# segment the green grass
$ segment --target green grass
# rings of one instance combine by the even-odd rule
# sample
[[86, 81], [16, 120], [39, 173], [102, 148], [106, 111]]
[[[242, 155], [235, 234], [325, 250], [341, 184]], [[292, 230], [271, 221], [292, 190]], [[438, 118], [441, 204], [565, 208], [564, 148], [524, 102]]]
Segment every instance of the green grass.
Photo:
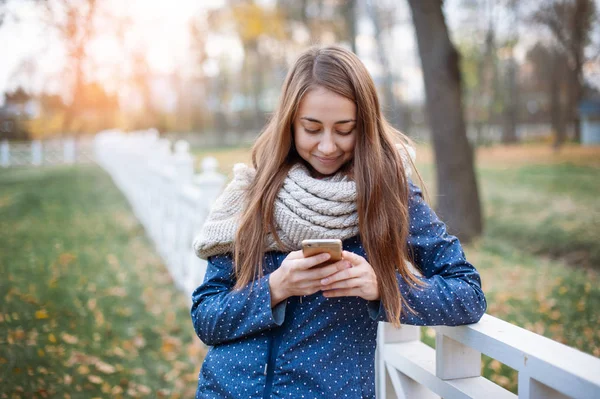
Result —
[[1, 397], [63, 398], [126, 397], [192, 397], [203, 351], [194, 336], [189, 317], [187, 299], [176, 290], [167, 272], [123, 198], [108, 176], [95, 166], [10, 169], [0, 171], [0, 373]]

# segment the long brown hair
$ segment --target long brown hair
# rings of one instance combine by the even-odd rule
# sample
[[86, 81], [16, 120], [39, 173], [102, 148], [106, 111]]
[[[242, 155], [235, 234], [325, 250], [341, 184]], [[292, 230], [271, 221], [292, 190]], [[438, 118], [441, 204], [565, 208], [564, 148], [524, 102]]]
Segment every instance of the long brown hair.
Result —
[[326, 47], [312, 47], [301, 55], [289, 71], [284, 83], [278, 107], [252, 148], [252, 161], [257, 173], [249, 189], [245, 207], [236, 236], [234, 259], [237, 289], [241, 288], [262, 275], [262, 266], [266, 237], [270, 233], [284, 251], [289, 249], [284, 247], [277, 234], [273, 215], [275, 199], [291, 166], [301, 160], [293, 146], [293, 122], [303, 95], [312, 88], [319, 86], [352, 100], [356, 105], [357, 137], [351, 168], [356, 185], [360, 237], [371, 264], [378, 278], [379, 292], [389, 320], [399, 326], [402, 308], [411, 309], [400, 293], [396, 278], [396, 271], [413, 287], [421, 284], [409, 269], [407, 262], [411, 259], [407, 245], [409, 230], [408, 199], [409, 191], [405, 168], [396, 145], [404, 146], [410, 140], [390, 125], [382, 115], [375, 85], [364, 65], [355, 54], [341, 47], [330, 46]]

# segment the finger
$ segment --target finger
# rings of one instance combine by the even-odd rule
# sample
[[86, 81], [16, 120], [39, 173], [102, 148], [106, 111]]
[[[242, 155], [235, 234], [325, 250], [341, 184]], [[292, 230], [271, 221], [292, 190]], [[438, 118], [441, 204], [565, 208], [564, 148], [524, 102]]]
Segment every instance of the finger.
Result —
[[345, 289], [338, 289], [334, 290], [326, 291], [323, 292], [323, 296], [324, 296], [328, 298], [336, 297], [355, 296], [359, 296], [359, 291], [355, 288], [347, 288]]
[[322, 291], [336, 290], [346, 288], [355, 288], [360, 286], [360, 279], [356, 278], [351, 278], [353, 279], [348, 279], [340, 281], [324, 286], [320, 287]]
[[328, 260], [332, 256], [328, 253], [322, 253], [310, 257], [296, 260], [297, 264], [298, 262], [298, 267], [302, 269], [308, 269], [315, 266]]
[[352, 267], [350, 263], [346, 260], [341, 260], [329, 265], [319, 268], [314, 269], [314, 280], [320, 280], [342, 270], [347, 269]]
[[348, 268], [350, 269], [345, 269], [334, 274], [321, 280], [321, 284], [328, 285], [338, 281], [344, 280], [357, 277], [360, 271], [354, 268]]
[[302, 251], [303, 250], [300, 250], [296, 251], [290, 252], [286, 258], [287, 259], [293, 260], [294, 259], [300, 259], [304, 258]]
[[347, 251], [343, 251], [342, 255], [344, 260], [345, 259], [349, 261], [355, 266], [356, 266], [366, 260], [361, 256], [352, 252]]

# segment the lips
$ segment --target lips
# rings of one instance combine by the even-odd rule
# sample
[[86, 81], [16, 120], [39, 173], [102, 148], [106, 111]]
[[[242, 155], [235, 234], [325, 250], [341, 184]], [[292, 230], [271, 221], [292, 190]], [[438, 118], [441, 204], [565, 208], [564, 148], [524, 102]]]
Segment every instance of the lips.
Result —
[[340, 158], [342, 156], [332, 157], [323, 157], [315, 156], [316, 159], [323, 164], [325, 164], [327, 165], [336, 163]]

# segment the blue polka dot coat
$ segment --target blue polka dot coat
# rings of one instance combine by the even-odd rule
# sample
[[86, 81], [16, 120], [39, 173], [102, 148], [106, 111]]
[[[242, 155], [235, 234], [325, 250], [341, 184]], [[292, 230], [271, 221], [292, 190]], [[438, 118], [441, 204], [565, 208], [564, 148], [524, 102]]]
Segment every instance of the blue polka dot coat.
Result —
[[[270, 275], [284, 260], [286, 253], [267, 252], [263, 266], [264, 276], [242, 290], [231, 290], [235, 283], [232, 268], [232, 255], [227, 253], [209, 258], [205, 281], [194, 292], [191, 313], [194, 328], [200, 339], [210, 347], [201, 369], [196, 398], [375, 398], [374, 362], [378, 321], [387, 321], [381, 301], [367, 301], [359, 297], [325, 298], [321, 292], [302, 297], [291, 297], [272, 308], [268, 280]], [[408, 243], [413, 252], [414, 261], [428, 285], [421, 289], [411, 288], [398, 274], [397, 281], [402, 294], [417, 314], [406, 312], [400, 322], [415, 325], [459, 325], [477, 322], [487, 309], [478, 271], [466, 260], [458, 239], [446, 232], [446, 227], [423, 200], [421, 190], [411, 182], [409, 203], [410, 231]], [[344, 249], [368, 258], [358, 236], [343, 241]]]

